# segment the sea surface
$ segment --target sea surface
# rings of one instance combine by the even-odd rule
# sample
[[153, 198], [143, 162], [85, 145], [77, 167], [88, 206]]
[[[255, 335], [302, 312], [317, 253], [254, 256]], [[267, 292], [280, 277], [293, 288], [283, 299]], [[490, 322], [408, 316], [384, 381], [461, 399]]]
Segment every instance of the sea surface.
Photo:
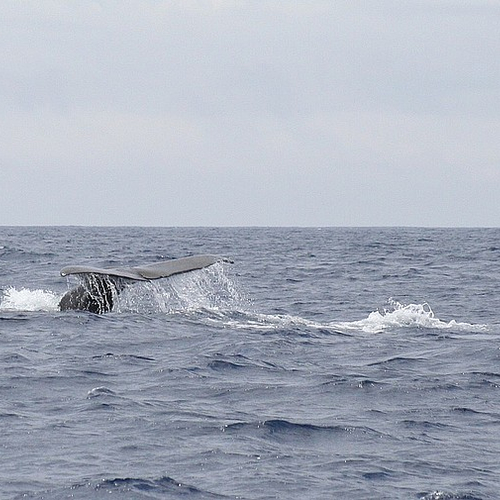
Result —
[[[338, 228], [270, 228], [0, 227], [0, 498], [5, 499], [334, 499], [499, 500], [500, 496], [500, 229]], [[133, 285], [120, 295], [113, 311], [104, 315], [58, 309], [59, 298], [79, 280], [58, 275], [61, 268], [72, 263], [109, 267], [137, 265], [196, 254], [216, 254], [231, 260], [191, 273]]]

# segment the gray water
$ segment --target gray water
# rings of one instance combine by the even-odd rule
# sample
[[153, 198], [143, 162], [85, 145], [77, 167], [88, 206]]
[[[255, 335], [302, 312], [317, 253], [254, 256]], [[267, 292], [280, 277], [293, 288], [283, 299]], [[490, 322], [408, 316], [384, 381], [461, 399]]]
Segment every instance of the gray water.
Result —
[[[142, 499], [186, 498], [297, 499], [499, 499], [500, 479], [500, 327], [498, 316], [500, 237], [499, 229], [101, 228], [2, 228], [0, 234], [0, 498], [109, 498]], [[202, 253], [217, 254], [234, 260], [195, 272], [130, 287], [107, 315], [58, 310], [58, 300], [76, 281], [59, 276], [59, 269], [72, 263], [109, 267], [135, 265]]]

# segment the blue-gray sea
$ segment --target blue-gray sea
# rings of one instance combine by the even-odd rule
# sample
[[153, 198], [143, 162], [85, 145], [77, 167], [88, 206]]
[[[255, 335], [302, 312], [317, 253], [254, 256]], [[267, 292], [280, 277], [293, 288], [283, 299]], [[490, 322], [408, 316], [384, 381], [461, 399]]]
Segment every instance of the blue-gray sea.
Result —
[[[26, 499], [349, 499], [482, 500], [500, 498], [500, 229], [340, 228], [274, 228], [0, 227], [0, 498]], [[232, 260], [190, 273], [130, 286], [107, 315], [58, 310], [58, 300], [78, 279], [59, 276], [60, 268], [75, 263], [115, 268], [198, 254], [216, 254]]]

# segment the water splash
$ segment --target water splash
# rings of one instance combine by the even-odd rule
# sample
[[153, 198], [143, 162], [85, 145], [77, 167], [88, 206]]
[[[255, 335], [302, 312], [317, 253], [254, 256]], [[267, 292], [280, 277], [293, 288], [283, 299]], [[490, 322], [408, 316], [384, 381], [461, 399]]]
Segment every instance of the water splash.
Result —
[[[184, 274], [175, 275], [165, 279], [146, 282], [133, 282], [122, 291], [120, 295], [114, 296], [115, 304], [113, 312], [160, 313], [170, 314], [219, 309], [234, 310], [241, 306], [247, 300], [238, 285], [225, 274], [223, 264], [218, 263], [207, 268]], [[61, 295], [47, 290], [21, 288], [9, 287], [3, 291], [0, 303], [0, 311], [58, 311]], [[82, 279], [77, 276], [69, 276], [68, 281], [69, 289], [83, 283]]]
[[147, 282], [137, 282], [123, 290], [116, 300], [115, 312], [164, 313], [168, 314], [185, 313], [207, 310], [217, 311], [221, 309], [234, 310], [246, 302], [245, 296], [234, 281], [225, 274], [223, 264], [217, 263], [207, 268], [191, 272], [172, 276], [167, 279]]
[[10, 287], [3, 292], [3, 296], [0, 305], [0, 310], [5, 311], [46, 311], [50, 312], [59, 310], [59, 305], [60, 296], [51, 291], [38, 289], [34, 290], [23, 288], [19, 290], [14, 287]]
[[338, 323], [336, 327], [347, 331], [354, 330], [359, 330], [370, 333], [379, 333], [390, 329], [399, 328], [419, 328], [443, 330], [465, 331], [472, 332], [483, 332], [488, 331], [488, 326], [483, 324], [473, 324], [452, 320], [448, 322], [442, 320], [436, 317], [430, 305], [426, 303], [420, 304], [412, 304], [404, 305], [390, 298], [387, 307], [369, 314], [367, 318], [357, 321]]

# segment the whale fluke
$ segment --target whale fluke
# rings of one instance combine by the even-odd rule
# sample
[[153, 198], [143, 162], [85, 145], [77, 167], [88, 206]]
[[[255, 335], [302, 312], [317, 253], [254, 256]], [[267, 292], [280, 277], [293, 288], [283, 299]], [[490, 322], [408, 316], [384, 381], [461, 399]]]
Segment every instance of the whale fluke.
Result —
[[115, 296], [119, 294], [129, 280], [146, 281], [163, 278], [204, 268], [222, 261], [229, 261], [213, 255], [200, 255], [162, 261], [141, 266], [112, 268], [105, 268], [77, 265], [64, 267], [60, 272], [62, 276], [75, 275], [82, 275], [84, 279], [83, 283], [65, 294], [61, 299], [59, 306], [61, 310], [84, 310], [99, 314], [112, 311]]

